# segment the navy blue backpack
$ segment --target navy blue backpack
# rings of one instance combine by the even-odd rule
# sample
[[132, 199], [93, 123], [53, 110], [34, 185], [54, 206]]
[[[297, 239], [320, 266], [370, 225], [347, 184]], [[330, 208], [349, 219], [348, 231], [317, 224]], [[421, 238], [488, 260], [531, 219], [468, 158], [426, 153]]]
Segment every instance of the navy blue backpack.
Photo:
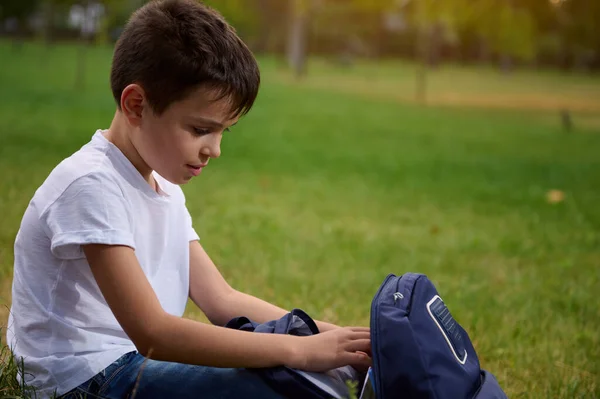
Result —
[[[494, 376], [481, 368], [478, 358], [467, 333], [453, 318], [431, 281], [423, 274], [408, 273], [398, 277], [392, 274], [385, 279], [372, 301], [370, 322], [373, 365], [365, 380], [351, 367], [338, 368], [327, 373], [309, 373], [284, 367], [253, 369], [276, 391], [289, 399], [318, 399], [347, 398], [348, 390], [345, 382], [349, 380], [359, 382], [360, 399], [507, 399]], [[225, 327], [264, 333], [275, 333], [305, 336], [319, 333], [317, 326], [305, 312], [296, 309], [280, 319], [259, 325], [244, 317], [234, 318]]]
[[431, 281], [423, 274], [408, 273], [398, 277], [392, 274], [386, 278], [372, 301], [370, 322], [373, 359], [372, 388], [377, 399], [503, 399], [507, 398], [493, 375], [485, 370], [481, 370], [479, 360], [467, 333], [453, 318]]

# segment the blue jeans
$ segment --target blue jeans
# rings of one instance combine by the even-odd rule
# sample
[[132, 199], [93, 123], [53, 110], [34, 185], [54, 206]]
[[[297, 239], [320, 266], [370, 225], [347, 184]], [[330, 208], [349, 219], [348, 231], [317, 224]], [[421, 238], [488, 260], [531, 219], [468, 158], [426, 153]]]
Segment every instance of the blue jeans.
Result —
[[218, 368], [150, 360], [135, 352], [126, 354], [88, 381], [61, 397], [66, 399], [93, 398], [117, 399], [126, 398], [140, 399], [169, 398], [208, 398], [212, 399], [227, 398], [238, 398], [283, 399], [275, 392], [257, 375], [244, 369]]

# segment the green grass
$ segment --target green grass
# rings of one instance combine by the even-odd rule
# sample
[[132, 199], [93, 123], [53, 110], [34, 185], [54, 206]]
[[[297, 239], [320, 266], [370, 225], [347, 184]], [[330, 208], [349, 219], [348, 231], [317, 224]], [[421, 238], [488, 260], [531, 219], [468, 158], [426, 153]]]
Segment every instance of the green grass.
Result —
[[[321, 61], [313, 62], [306, 82], [295, 82], [270, 59], [262, 59], [264, 84], [255, 109], [223, 139], [222, 157], [184, 190], [202, 243], [233, 286], [287, 308], [301, 307], [314, 317], [346, 325], [368, 325], [370, 301], [387, 273], [422, 272], [431, 277], [451, 311], [472, 337], [483, 366], [495, 374], [511, 398], [600, 398], [600, 305], [596, 295], [600, 288], [600, 111], [600, 78], [560, 75], [554, 72], [519, 72], [507, 78], [491, 70], [450, 67], [432, 72], [430, 97], [437, 106], [426, 107], [411, 103], [413, 68], [405, 63], [361, 64], [351, 70], [337, 70]], [[68, 47], [45, 48], [29, 45], [14, 54], [7, 43], [0, 43], [0, 213], [0, 303], [9, 306], [13, 242], [24, 210], [33, 193], [57, 163], [87, 142], [97, 128], [107, 127], [115, 110], [107, 83], [111, 51], [102, 47], [88, 52], [86, 88], [82, 91], [73, 88], [76, 49]], [[558, 114], [540, 99], [559, 97], [564, 104], [591, 104], [585, 107], [573, 106], [575, 129], [567, 135], [560, 129]], [[549, 204], [545, 195], [551, 189], [563, 190], [565, 201]], [[476, 104], [476, 99], [505, 98], [485, 108]], [[444, 103], [436, 89], [459, 100]], [[203, 321], [204, 317], [190, 306], [188, 316]], [[511, 99], [526, 98], [516, 109]]]
[[[24, 368], [22, 359], [19, 364], [11, 354], [8, 346], [2, 345], [0, 348], [0, 397], [5, 398], [15, 398], [26, 397], [29, 395], [33, 396], [35, 391], [25, 385], [20, 385], [17, 381], [17, 374], [22, 372]], [[4, 329], [2, 329], [2, 333], [4, 334]]]

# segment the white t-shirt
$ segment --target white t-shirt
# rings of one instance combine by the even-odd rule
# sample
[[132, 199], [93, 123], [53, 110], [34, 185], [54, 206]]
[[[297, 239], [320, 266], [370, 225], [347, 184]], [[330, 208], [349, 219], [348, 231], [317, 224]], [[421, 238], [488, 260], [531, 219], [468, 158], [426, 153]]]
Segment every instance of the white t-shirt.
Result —
[[39, 396], [44, 397], [65, 393], [85, 382], [123, 355], [136, 349], [113, 315], [97, 285], [81, 248], [82, 244], [94, 243], [129, 246], [133, 248], [141, 266], [165, 311], [176, 316], [183, 316], [189, 292], [189, 242], [197, 239], [181, 188], [154, 174], [160, 188], [154, 191], [119, 149], [105, 138], [102, 131], [97, 131], [90, 142], [57, 166], [38, 190], [29, 204], [16, 237], [12, 305], [6, 337], [19, 360], [23, 356], [26, 369], [26, 382], [37, 388]]

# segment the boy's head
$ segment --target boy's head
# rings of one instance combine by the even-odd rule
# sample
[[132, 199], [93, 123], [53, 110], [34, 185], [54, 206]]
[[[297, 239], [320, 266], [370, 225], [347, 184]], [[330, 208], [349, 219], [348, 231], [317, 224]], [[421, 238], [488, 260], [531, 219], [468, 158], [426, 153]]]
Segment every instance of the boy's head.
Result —
[[258, 92], [260, 78], [258, 66], [251, 52], [233, 30], [218, 13], [194, 0], [155, 0], [145, 5], [133, 14], [116, 44], [111, 73], [111, 87], [120, 112], [129, 127], [128, 140], [135, 151], [136, 166], [146, 178], [152, 169], [176, 185], [185, 183], [198, 173], [209, 159], [220, 156], [221, 134], [251, 109]]
[[219, 95], [231, 101], [232, 116], [240, 116], [249, 111], [257, 95], [260, 79], [258, 66], [252, 54], [235, 32], [217, 12], [194, 0], [156, 0], [148, 3], [133, 14], [118, 41], [115, 48], [111, 73], [111, 86], [114, 97], [119, 108], [123, 91], [129, 84], [136, 83], [143, 87], [147, 101], [155, 113], [161, 115], [172, 103], [182, 100], [194, 90], [201, 87], [212, 89]]

